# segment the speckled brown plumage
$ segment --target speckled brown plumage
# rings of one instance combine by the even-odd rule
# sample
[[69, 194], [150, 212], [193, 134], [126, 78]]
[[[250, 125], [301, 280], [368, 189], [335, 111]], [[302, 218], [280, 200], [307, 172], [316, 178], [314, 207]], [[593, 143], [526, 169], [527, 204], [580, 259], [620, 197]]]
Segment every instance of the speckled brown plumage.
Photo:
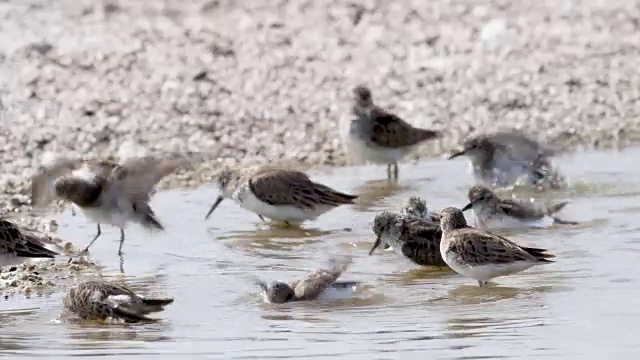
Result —
[[46, 248], [41, 241], [43, 237], [37, 236], [35, 233], [21, 229], [18, 225], [8, 220], [0, 218], [0, 254], [5, 255], [13, 255], [18, 258], [53, 258], [59, 254]]
[[337, 282], [337, 280], [348, 268], [352, 261], [351, 257], [344, 256], [339, 258], [332, 259], [329, 267], [310, 272], [302, 278], [293, 280], [287, 283], [281, 282], [274, 282], [268, 285], [260, 280], [257, 284], [264, 290], [269, 301], [275, 303], [280, 303], [292, 301], [313, 300], [330, 287], [337, 287], [356, 286], [358, 283], [353, 281]]
[[205, 217], [207, 219], [225, 197], [232, 199], [245, 209], [255, 212], [263, 221], [265, 217], [287, 223], [291, 222], [298, 223], [316, 218], [325, 212], [338, 206], [353, 203], [357, 196], [340, 192], [325, 185], [313, 181], [304, 173], [299, 171], [280, 168], [272, 165], [235, 169], [225, 169], [217, 176], [216, 181], [221, 192]]
[[69, 289], [63, 299], [63, 303], [66, 309], [73, 314], [83, 320], [105, 320], [110, 318], [116, 320], [121, 320], [127, 322], [133, 322], [152, 321], [146, 315], [164, 310], [165, 306], [174, 302], [173, 298], [147, 298], [137, 294], [132, 290], [124, 285], [116, 283], [103, 281], [85, 281]]
[[257, 198], [271, 205], [291, 205], [303, 208], [314, 208], [319, 204], [334, 206], [345, 204], [352, 204], [357, 196], [343, 193], [319, 183], [311, 181], [307, 175], [298, 171], [279, 169], [278, 170], [264, 171], [257, 174], [249, 178], [249, 186]]
[[384, 212], [377, 215], [374, 220], [373, 231], [377, 238], [370, 252], [370, 254], [380, 245], [388, 245], [392, 247], [394, 251], [404, 256], [416, 264], [423, 266], [447, 266], [442, 258], [440, 252], [440, 243], [442, 232], [438, 224], [434, 222], [429, 221], [413, 216], [405, 216], [398, 214], [388, 212]]

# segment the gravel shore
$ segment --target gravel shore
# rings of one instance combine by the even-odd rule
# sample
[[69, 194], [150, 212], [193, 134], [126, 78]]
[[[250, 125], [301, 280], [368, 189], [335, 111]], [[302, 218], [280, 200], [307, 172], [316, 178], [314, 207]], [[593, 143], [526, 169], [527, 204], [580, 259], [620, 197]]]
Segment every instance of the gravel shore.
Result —
[[[640, 8], [632, 1], [487, 1], [369, 1], [173, 0], [157, 1], [7, 0], [0, 2], [0, 97], [3, 113], [0, 129], [2, 172], [0, 176], [0, 204], [5, 210], [28, 206], [29, 178], [49, 153], [89, 157], [124, 156], [141, 148], [150, 153], [201, 151], [226, 164], [240, 164], [287, 159], [308, 166], [345, 164], [346, 158], [338, 134], [338, 123], [348, 115], [352, 86], [362, 82], [372, 87], [375, 100], [413, 124], [445, 131], [444, 138], [426, 145], [415, 154], [431, 156], [451, 151], [468, 135], [510, 127], [523, 128], [561, 150], [574, 150], [583, 145], [601, 147], [628, 145], [640, 139], [638, 54], [640, 50]], [[197, 173], [173, 179], [170, 185], [197, 185], [218, 168], [217, 160]]]

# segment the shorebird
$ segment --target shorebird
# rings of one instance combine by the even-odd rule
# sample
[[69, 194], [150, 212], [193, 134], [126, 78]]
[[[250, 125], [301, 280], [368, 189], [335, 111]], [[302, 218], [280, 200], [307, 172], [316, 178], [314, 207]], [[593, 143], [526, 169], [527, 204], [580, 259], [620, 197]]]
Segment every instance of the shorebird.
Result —
[[293, 280], [287, 283], [278, 281], [268, 284], [262, 281], [257, 281], [257, 285], [261, 287], [265, 301], [273, 303], [281, 303], [293, 301], [314, 300], [320, 297], [331, 289], [342, 291], [346, 290], [350, 291], [360, 283], [356, 281], [336, 281], [352, 262], [352, 258], [345, 258], [343, 259], [331, 259], [330, 266], [326, 269], [320, 269], [309, 273], [303, 278]]
[[48, 249], [43, 245], [42, 240], [45, 236], [39, 236], [32, 232], [23, 230], [16, 224], [5, 219], [0, 218], [0, 266], [10, 266], [17, 265], [28, 259], [51, 259], [60, 254]]
[[345, 136], [345, 141], [349, 141], [351, 145], [350, 150], [363, 160], [381, 164], [387, 164], [387, 175], [391, 179], [393, 167], [393, 178], [398, 179], [398, 162], [419, 144], [425, 141], [439, 137], [441, 132], [414, 127], [399, 117], [375, 105], [372, 98], [371, 90], [362, 84], [353, 88], [354, 102], [352, 108], [352, 114], [355, 118], [351, 120]]
[[472, 278], [478, 281], [479, 286], [483, 286], [491, 279], [520, 272], [535, 266], [553, 262], [554, 255], [548, 254], [546, 249], [520, 246], [504, 237], [477, 229], [468, 226], [463, 213], [460, 209], [449, 207], [441, 210], [441, 219], [442, 239], [440, 243], [440, 253], [445, 262], [458, 274]]
[[552, 167], [550, 158], [554, 153], [517, 130], [506, 130], [495, 133], [480, 135], [469, 139], [464, 142], [463, 150], [453, 154], [448, 159], [452, 159], [465, 155], [469, 157], [471, 170], [477, 183], [485, 185], [505, 187], [520, 184], [540, 186], [548, 186], [554, 188], [560, 187], [564, 182], [564, 178]]
[[438, 213], [430, 212], [426, 204], [425, 200], [418, 196], [411, 196], [407, 201], [405, 205], [401, 211], [401, 215], [412, 216], [429, 221], [435, 222], [439, 223], [439, 219], [440, 215]]
[[445, 266], [447, 265], [440, 255], [440, 241], [442, 234], [439, 224], [416, 217], [412, 216], [406, 216], [386, 211], [376, 215], [372, 229], [376, 237], [376, 239], [369, 253], [370, 256], [379, 246], [389, 246], [397, 253], [412, 261], [413, 263], [424, 266]]
[[[439, 214], [435, 213], [429, 211], [425, 200], [424, 200], [418, 196], [411, 196], [407, 201], [404, 206], [400, 211], [400, 215], [405, 216], [414, 217], [428, 221], [434, 223], [436, 227], [439, 227]], [[386, 251], [390, 251], [394, 249], [387, 243], [381, 245], [382, 249]]]
[[174, 302], [174, 298], [148, 298], [137, 294], [129, 288], [121, 284], [103, 281], [85, 281], [69, 289], [63, 299], [63, 304], [67, 310], [78, 317], [83, 320], [105, 320], [110, 319], [123, 321], [127, 323], [154, 321], [145, 315], [164, 310], [164, 307]]
[[64, 159], [46, 168], [32, 179], [32, 203], [34, 207], [44, 207], [54, 200], [63, 199], [72, 202], [91, 220], [97, 223], [97, 234], [82, 252], [87, 252], [101, 234], [101, 224], [108, 224], [118, 227], [121, 233], [118, 255], [122, 255], [122, 248], [125, 238], [124, 229], [128, 222], [135, 222], [148, 229], [163, 230], [164, 228], [149, 205], [150, 197], [154, 187], [163, 177], [173, 172], [180, 167], [192, 165], [186, 159], [168, 158], [145, 157], [133, 158], [119, 164], [109, 161], [89, 161]]
[[462, 212], [472, 209], [474, 213], [475, 222], [475, 226], [484, 230], [492, 230], [510, 228], [532, 227], [539, 228], [545, 228], [555, 224], [570, 224], [575, 226], [578, 222], [566, 221], [558, 218], [552, 215], [563, 209], [569, 202], [562, 202], [548, 206], [536, 206], [529, 202], [507, 199], [502, 199], [486, 187], [477, 185], [470, 188], [468, 193], [469, 203], [462, 208]]
[[223, 169], [216, 179], [220, 193], [205, 218], [209, 217], [223, 199], [230, 198], [243, 208], [257, 214], [263, 222], [265, 217], [287, 224], [302, 222], [315, 219], [326, 212], [340, 205], [347, 204], [353, 204], [357, 196], [343, 193], [311, 180], [307, 175], [299, 171], [283, 169], [269, 166], [260, 166], [244, 169]]

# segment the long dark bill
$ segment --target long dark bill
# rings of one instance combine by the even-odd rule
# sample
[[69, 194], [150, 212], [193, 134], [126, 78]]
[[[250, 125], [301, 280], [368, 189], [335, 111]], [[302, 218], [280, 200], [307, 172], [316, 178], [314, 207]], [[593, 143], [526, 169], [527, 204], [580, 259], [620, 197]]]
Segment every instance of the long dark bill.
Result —
[[459, 152], [458, 152], [451, 155], [448, 159], [449, 160], [465, 155], [466, 152], [464, 150]]
[[218, 205], [222, 202], [223, 198], [222, 196], [218, 196], [216, 200], [205, 217], [205, 219], [209, 219], [208, 218]]
[[462, 208], [461, 211], [463, 211], [463, 212], [468, 210], [472, 208], [474, 203], [470, 202]]
[[369, 253], [370, 256], [379, 245], [380, 245], [381, 241], [380, 237], [378, 236], [375, 241]]

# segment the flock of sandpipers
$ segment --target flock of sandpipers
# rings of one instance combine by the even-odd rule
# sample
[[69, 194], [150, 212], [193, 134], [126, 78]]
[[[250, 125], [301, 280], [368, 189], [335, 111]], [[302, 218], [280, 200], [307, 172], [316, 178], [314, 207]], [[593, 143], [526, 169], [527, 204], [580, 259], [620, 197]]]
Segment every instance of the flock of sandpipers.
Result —
[[[521, 246], [491, 231], [506, 227], [546, 227], [553, 224], [576, 224], [554, 216], [566, 203], [545, 206], [526, 201], [499, 198], [490, 188], [522, 185], [545, 189], [564, 186], [564, 180], [551, 165], [552, 151], [515, 129], [473, 137], [465, 141], [463, 149], [449, 157], [468, 156], [476, 183], [468, 192], [469, 203], [462, 208], [448, 207], [438, 212], [430, 212], [424, 200], [417, 196], [410, 197], [400, 212], [381, 212], [375, 216], [372, 228], [376, 238], [369, 254], [378, 248], [391, 250], [419, 265], [447, 267], [464, 276], [474, 279], [482, 286], [492, 279], [522, 271], [536, 265], [549, 263], [554, 256], [545, 249]], [[122, 255], [126, 224], [133, 222], [154, 230], [164, 230], [149, 204], [155, 186], [166, 175], [194, 165], [193, 159], [173, 155], [162, 157], [140, 157], [121, 162], [62, 159], [42, 170], [32, 179], [32, 206], [41, 209], [57, 199], [70, 202], [97, 225], [97, 233], [80, 254], [85, 254], [101, 234], [101, 223], [116, 226], [121, 232], [118, 254]], [[220, 191], [206, 218], [210, 216], [223, 199], [231, 199], [243, 208], [278, 223], [293, 225], [314, 219], [337, 206], [355, 203], [357, 196], [344, 193], [313, 181], [303, 172], [270, 165], [247, 168], [223, 168], [215, 178]], [[386, 165], [389, 181], [397, 181], [399, 161], [420, 143], [443, 136], [440, 132], [414, 127], [395, 115], [375, 105], [370, 90], [363, 85], [353, 89], [352, 115], [342, 134], [347, 152], [363, 160]], [[149, 321], [148, 314], [159, 311], [172, 302], [173, 298], [145, 298], [121, 284], [99, 280], [81, 282], [67, 291], [63, 301], [66, 310], [84, 320], [116, 319], [130, 322]], [[329, 266], [289, 282], [258, 283], [266, 300], [275, 303], [315, 299], [329, 288], [352, 288], [357, 282], [337, 280], [351, 263], [351, 256], [331, 258]], [[53, 258], [59, 254], [44, 247], [37, 236], [4, 219], [0, 221], [0, 249], [6, 262], [21, 261], [25, 258]], [[468, 225], [462, 212], [473, 209], [475, 226]]]

